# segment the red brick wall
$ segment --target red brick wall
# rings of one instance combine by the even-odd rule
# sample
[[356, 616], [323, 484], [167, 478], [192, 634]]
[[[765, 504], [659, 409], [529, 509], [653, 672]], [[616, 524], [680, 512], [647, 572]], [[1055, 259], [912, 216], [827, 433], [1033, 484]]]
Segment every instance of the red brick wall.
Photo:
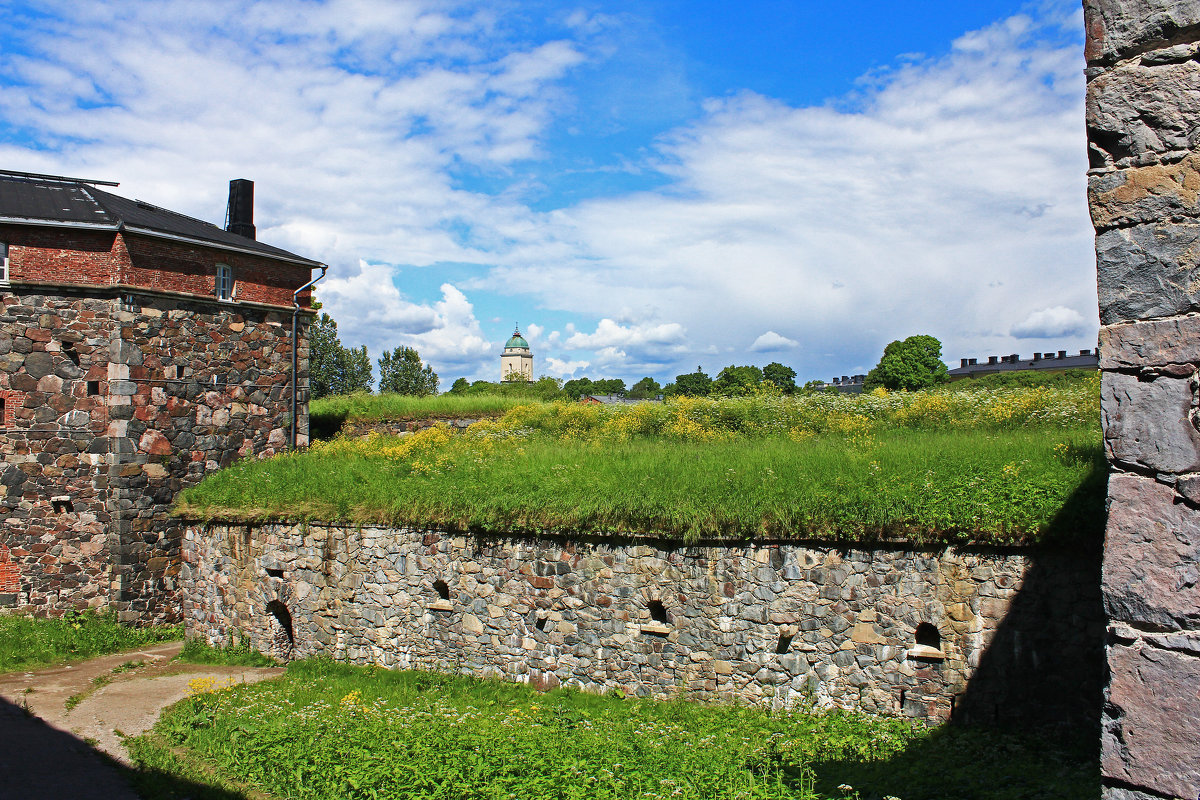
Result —
[[[97, 285], [122, 284], [207, 297], [214, 296], [217, 264], [226, 264], [234, 268], [235, 300], [291, 306], [293, 292], [310, 279], [311, 270], [307, 267], [267, 258], [149, 237], [110, 232], [0, 225], [0, 239], [10, 244], [10, 280]], [[300, 300], [302, 306], [308, 307], [308, 292]]]
[[63, 283], [82, 283], [100, 285], [116, 284], [121, 264], [128, 261], [123, 245], [118, 245], [115, 232], [26, 227], [0, 225], [0, 237], [9, 244], [10, 268], [10, 281], [24, 280]]
[[9, 428], [13, 426], [15, 417], [16, 410], [22, 407], [24, 400], [24, 393], [18, 391], [6, 390], [0, 389], [0, 400], [3, 400], [3, 413], [0, 417], [0, 427]]
[[11, 561], [9, 547], [0, 545], [0, 593], [17, 593], [19, 589], [19, 565]]
[[265, 258], [140, 236], [126, 236], [130, 257], [130, 265], [126, 270], [123, 282], [133, 285], [206, 296], [214, 296], [217, 264], [226, 264], [233, 268], [236, 300], [291, 306], [293, 292], [310, 279], [310, 268]]

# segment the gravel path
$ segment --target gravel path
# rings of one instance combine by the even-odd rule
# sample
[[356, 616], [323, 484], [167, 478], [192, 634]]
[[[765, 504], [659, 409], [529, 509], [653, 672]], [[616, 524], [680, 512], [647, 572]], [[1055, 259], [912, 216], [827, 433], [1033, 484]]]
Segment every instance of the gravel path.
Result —
[[[151, 728], [163, 708], [187, 696], [189, 681], [206, 676], [217, 681], [255, 682], [283, 673], [283, 668], [252, 668], [187, 664], [173, 661], [183, 644], [172, 642], [58, 667], [0, 675], [0, 794], [0, 800], [71, 799], [138, 800], [116, 771], [100, 754], [127, 765], [128, 755], [120, 736], [136, 736]], [[70, 711], [66, 706], [69, 697], [83, 695]]]

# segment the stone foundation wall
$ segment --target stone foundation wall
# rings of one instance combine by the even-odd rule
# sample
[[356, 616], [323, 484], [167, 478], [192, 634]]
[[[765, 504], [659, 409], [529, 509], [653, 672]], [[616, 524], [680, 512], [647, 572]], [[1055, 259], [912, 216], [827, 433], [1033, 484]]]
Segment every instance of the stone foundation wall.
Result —
[[[133, 304], [109, 290], [77, 290], [47, 294], [13, 287], [0, 293], [0, 396], [5, 402], [5, 427], [0, 433], [0, 545], [7, 547], [6, 572], [16, 576], [0, 586], [0, 605], [38, 613], [58, 613], [69, 608], [108, 606], [141, 623], [179, 619], [178, 583], [181, 526], [166, 513], [177, 492], [239, 458], [285, 450], [290, 416], [290, 316], [286, 312], [152, 295], [133, 295]], [[302, 347], [302, 379], [308, 352]]]
[[1086, 0], [1088, 79], [1087, 116], [1090, 161], [1089, 198], [1096, 231], [1105, 435], [1112, 471], [1103, 573], [1104, 604], [1111, 621], [1107, 654], [1110, 679], [1104, 703], [1102, 772], [1108, 800], [1178, 797], [1193, 800], [1200, 794], [1200, 533], [1200, 316], [1200, 204], [1200, 4], [1192, 0]]
[[190, 526], [185, 533], [182, 584], [187, 631], [215, 643], [246, 634], [256, 647], [284, 658], [322, 653], [353, 662], [499, 675], [545, 687], [564, 685], [663, 697], [692, 693], [780, 705], [804, 701], [938, 720], [950, 718], [1023, 724], [1098, 724], [1103, 654], [1098, 552], [1041, 553], [979, 549], [847, 549], [821, 544], [711, 544], [691, 546], [649, 541], [594, 541], [556, 537], [518, 538], [468, 537], [419, 530], [271, 524], [259, 526]]

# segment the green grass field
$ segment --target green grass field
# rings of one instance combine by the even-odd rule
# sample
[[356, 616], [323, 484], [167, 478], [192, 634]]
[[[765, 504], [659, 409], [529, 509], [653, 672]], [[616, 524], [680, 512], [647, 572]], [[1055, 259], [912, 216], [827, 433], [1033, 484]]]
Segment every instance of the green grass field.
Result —
[[168, 626], [135, 628], [119, 624], [115, 615], [86, 612], [69, 612], [60, 618], [36, 618], [17, 614], [0, 615], [0, 672], [27, 670], [59, 663], [79, 660], [135, 648], [153, 643], [183, 638], [182, 626]]
[[1102, 450], [1090, 430], [1054, 431], [1002, 431], [964, 436], [957, 432], [891, 431], [859, 443], [840, 436], [816, 436], [799, 442], [777, 439], [666, 443], [636, 440], [600, 444], [543, 439], [431, 441], [424, 453], [419, 446], [424, 436], [377, 439], [264, 461], [243, 461], [183, 494], [176, 513], [203, 519], [293, 518], [402, 525], [427, 525], [502, 533], [550, 529], [664, 536], [686, 539], [765, 537], [860, 541], [902, 537], [915, 542], [956, 541], [1023, 543], [1096, 536], [1102, 528], [1105, 472]]
[[627, 798], [690, 798], [694, 800], [800, 800], [895, 797], [907, 800], [971, 796], [979, 800], [1079, 800], [1096, 796], [1099, 780], [1094, 754], [1026, 734], [1020, 737], [985, 731], [930, 729], [911, 721], [841, 712], [772, 711], [735, 705], [625, 699], [561, 690], [540, 694], [521, 684], [418, 672], [398, 672], [314, 660], [292, 663], [282, 679], [226, 689], [199, 686], [199, 693], [166, 711], [151, 734], [131, 741], [131, 752], [146, 774], [219, 775], [244, 789], [286, 798], [461, 798], [465, 800], [620, 800]]
[[[310, 519], [331, 522], [427, 526], [496, 533], [522, 533], [546, 530], [662, 537], [686, 540], [763, 538], [862, 541], [901, 539], [916, 543], [963, 542], [998, 544], [1063, 543], [1102, 535], [1106, 473], [1098, 419], [1098, 381], [1085, 375], [1053, 386], [983, 388], [888, 394], [677, 398], [668, 402], [609, 407], [564, 403], [521, 404], [458, 435], [436, 428], [405, 437], [336, 438], [301, 452], [263, 461], [244, 461], [181, 493], [175, 513], [200, 520]], [[411, 399], [410, 412], [446, 401], [447, 397]]]

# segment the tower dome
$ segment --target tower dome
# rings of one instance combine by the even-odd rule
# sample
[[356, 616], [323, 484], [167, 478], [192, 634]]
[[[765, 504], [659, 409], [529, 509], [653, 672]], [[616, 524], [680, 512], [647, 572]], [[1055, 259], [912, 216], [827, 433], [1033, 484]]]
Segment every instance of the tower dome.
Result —
[[505, 345], [501, 358], [501, 382], [533, 382], [533, 356], [527, 341], [522, 335], [517, 324], [512, 335]]

